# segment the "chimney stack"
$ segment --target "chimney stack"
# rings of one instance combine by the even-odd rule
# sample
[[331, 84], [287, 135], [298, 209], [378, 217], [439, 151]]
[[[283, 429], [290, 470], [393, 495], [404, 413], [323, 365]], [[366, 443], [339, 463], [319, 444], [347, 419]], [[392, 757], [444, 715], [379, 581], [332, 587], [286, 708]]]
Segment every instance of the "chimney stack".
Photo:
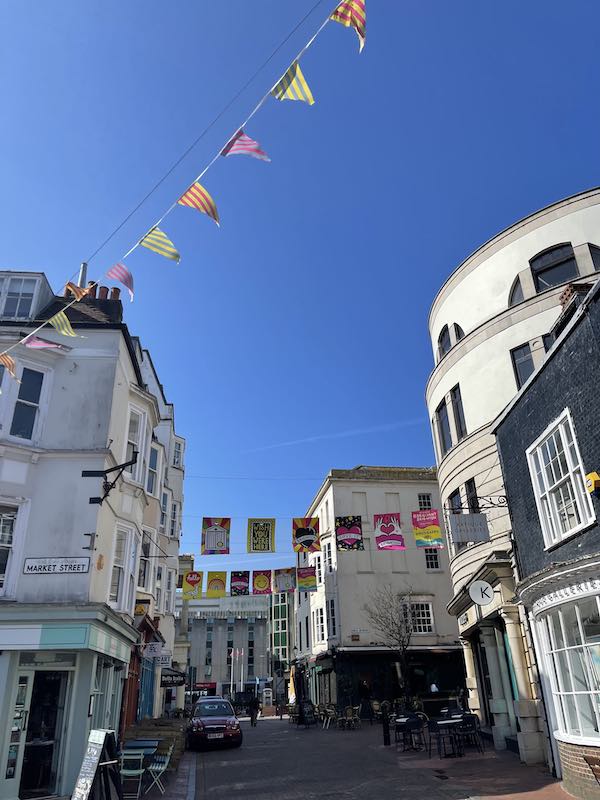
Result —
[[114, 287], [111, 289], [110, 298], [112, 300], [119, 300], [121, 291], [119, 287]]
[[86, 283], [87, 279], [87, 262], [82, 262], [80, 267], [80, 271], [78, 280], [78, 284], [80, 287], [84, 287]]
[[88, 284], [88, 293], [87, 297], [91, 299], [96, 299], [97, 287], [97, 286], [94, 281], [89, 281]]
[[102, 286], [100, 286], [98, 296], [100, 300], [104, 300], [108, 299], [108, 287]]

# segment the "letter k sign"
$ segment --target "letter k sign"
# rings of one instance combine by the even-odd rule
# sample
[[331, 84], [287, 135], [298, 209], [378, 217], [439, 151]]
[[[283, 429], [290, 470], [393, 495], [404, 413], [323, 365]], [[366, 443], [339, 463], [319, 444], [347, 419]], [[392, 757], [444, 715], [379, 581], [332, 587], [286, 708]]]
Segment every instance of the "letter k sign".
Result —
[[481, 606], [486, 606], [493, 602], [494, 596], [494, 589], [488, 582], [479, 580], [472, 583], [469, 588], [469, 596], [474, 603]]

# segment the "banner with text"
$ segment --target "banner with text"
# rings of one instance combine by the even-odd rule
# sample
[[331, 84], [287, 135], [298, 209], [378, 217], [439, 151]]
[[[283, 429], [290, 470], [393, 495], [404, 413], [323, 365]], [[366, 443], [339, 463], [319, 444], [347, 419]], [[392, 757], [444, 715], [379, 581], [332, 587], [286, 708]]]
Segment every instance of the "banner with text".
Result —
[[376, 544], [377, 550], [405, 550], [406, 548], [404, 537], [401, 530], [401, 521], [399, 513], [390, 513], [386, 514], [378, 514], [374, 515], [374, 527]]
[[352, 516], [335, 517], [336, 541], [338, 550], [364, 550], [361, 516], [356, 515]]
[[231, 596], [235, 596], [248, 595], [250, 587], [250, 571], [231, 571], [230, 592]]
[[189, 600], [200, 599], [202, 595], [203, 572], [193, 571], [188, 571], [183, 574], [182, 589], [182, 600]]
[[275, 552], [275, 526], [276, 522], [275, 518], [250, 518], [248, 521], [247, 546], [248, 553], [264, 553]]
[[305, 567], [297, 567], [297, 587], [298, 591], [313, 592], [317, 591], [316, 570], [316, 566], [309, 566]]
[[412, 512], [412, 525], [415, 538], [416, 546], [420, 547], [443, 548], [442, 532], [439, 523], [439, 513], [437, 509], [424, 510]]
[[293, 593], [296, 587], [296, 568], [281, 568], [274, 570], [274, 591], [282, 593]]
[[271, 570], [258, 570], [252, 572], [252, 594], [263, 595], [271, 594]]
[[319, 535], [319, 517], [313, 517], [311, 518], [293, 518], [292, 531], [292, 541], [294, 552], [315, 552], [321, 550]]

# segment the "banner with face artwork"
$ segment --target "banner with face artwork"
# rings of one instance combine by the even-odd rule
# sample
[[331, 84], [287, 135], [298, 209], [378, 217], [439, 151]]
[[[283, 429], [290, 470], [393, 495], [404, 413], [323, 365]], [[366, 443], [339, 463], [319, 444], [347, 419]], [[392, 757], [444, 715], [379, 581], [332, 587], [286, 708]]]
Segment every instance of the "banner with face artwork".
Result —
[[292, 533], [292, 541], [294, 552], [315, 552], [321, 550], [319, 535], [319, 517], [313, 517], [311, 518], [293, 518]]
[[247, 551], [250, 553], [266, 553], [275, 552], [275, 526], [276, 522], [275, 518], [252, 518], [248, 519], [247, 540]]
[[249, 595], [250, 586], [250, 571], [231, 571], [230, 588], [230, 592], [231, 596]]
[[208, 572], [206, 595], [209, 598], [217, 598], [224, 597], [226, 593], [226, 585], [227, 571], [216, 571], [214, 572]]
[[349, 516], [335, 517], [336, 541], [338, 550], [364, 550], [361, 516]]
[[311, 592], [317, 592], [316, 570], [316, 566], [297, 567], [297, 587], [298, 591]]
[[374, 528], [376, 545], [378, 550], [405, 550], [406, 548], [404, 537], [401, 530], [401, 522], [399, 513], [390, 513], [386, 514], [378, 514], [374, 515]]
[[210, 555], [212, 554], [225, 555], [229, 554], [229, 546], [231, 518], [218, 518], [204, 517], [202, 523], [201, 555]]
[[437, 509], [424, 510], [412, 512], [412, 523], [416, 546], [420, 547], [443, 548], [443, 543], [442, 533], [439, 522], [439, 514]]
[[193, 571], [188, 571], [183, 574], [182, 587], [182, 600], [189, 600], [200, 599], [202, 595], [203, 572]]
[[296, 568], [281, 568], [274, 570], [274, 591], [282, 593], [293, 593], [296, 587]]
[[271, 570], [257, 570], [252, 572], [252, 593], [258, 595], [266, 595], [271, 594]]

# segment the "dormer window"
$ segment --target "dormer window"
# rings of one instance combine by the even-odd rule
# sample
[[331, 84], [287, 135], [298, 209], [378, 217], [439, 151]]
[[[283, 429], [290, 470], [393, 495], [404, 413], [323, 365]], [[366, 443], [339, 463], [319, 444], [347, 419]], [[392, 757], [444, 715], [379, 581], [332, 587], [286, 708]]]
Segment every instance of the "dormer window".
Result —
[[0, 279], [0, 299], [1, 317], [9, 319], [26, 319], [30, 317], [36, 286], [38, 281], [34, 279], [22, 277], [11, 277], [9, 278]]

